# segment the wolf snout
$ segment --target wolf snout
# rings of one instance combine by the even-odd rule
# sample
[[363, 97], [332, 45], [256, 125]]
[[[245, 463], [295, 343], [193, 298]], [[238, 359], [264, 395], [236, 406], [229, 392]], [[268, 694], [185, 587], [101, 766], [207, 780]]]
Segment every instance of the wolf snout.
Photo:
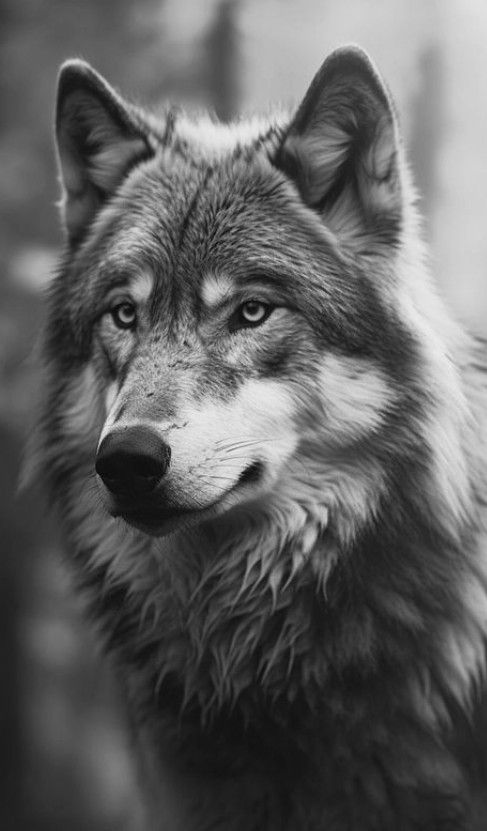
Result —
[[122, 430], [111, 431], [101, 442], [96, 458], [95, 469], [109, 491], [116, 496], [140, 496], [153, 492], [169, 468], [171, 453], [170, 448], [155, 431], [145, 427], [133, 427]]

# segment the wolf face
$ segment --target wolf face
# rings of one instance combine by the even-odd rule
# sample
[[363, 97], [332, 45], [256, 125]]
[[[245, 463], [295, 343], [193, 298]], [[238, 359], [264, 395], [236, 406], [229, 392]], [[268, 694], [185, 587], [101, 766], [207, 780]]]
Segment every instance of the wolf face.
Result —
[[395, 122], [387, 95], [369, 62], [356, 50], [329, 59], [290, 126], [253, 124], [244, 129], [207, 125], [200, 129], [171, 113], [156, 128], [129, 109], [90, 68], [74, 62], [61, 75], [58, 108], [59, 151], [65, 189], [64, 212], [70, 241], [62, 304], [72, 317], [57, 324], [95, 375], [104, 407], [96, 460], [97, 483], [108, 512], [150, 533], [162, 534], [280, 490], [299, 490], [303, 502], [316, 501], [308, 470], [319, 459], [327, 468], [348, 467], [357, 449], [392, 441], [393, 422], [406, 394], [405, 382], [411, 375], [411, 335], [400, 319], [391, 317], [385, 284], [393, 264], [402, 226], [400, 161]]
[[[260, 724], [292, 754], [303, 751], [318, 786], [293, 782], [294, 820], [260, 823], [258, 828], [351, 828], [349, 795], [356, 790], [357, 817], [372, 816], [370, 828], [428, 828], [453, 816], [449, 794], [462, 792], [462, 774], [442, 743], [452, 700], [465, 709], [485, 668], [484, 646], [487, 623], [483, 448], [478, 442], [485, 397], [474, 348], [445, 311], [428, 278], [411, 187], [389, 95], [368, 58], [354, 47], [328, 57], [294, 116], [223, 125], [170, 110], [157, 119], [125, 103], [88, 65], [76, 61], [66, 64], [60, 75], [56, 126], [67, 240], [60, 273], [53, 283], [43, 355], [48, 377], [36, 459], [61, 509], [63, 525], [92, 607], [124, 672], [124, 682], [135, 720], [148, 729], [152, 751], [159, 761], [175, 754], [182, 768], [204, 740], [222, 768], [250, 754], [253, 772], [262, 764]], [[386, 796], [379, 806], [366, 782], [378, 758]], [[206, 725], [222, 722], [229, 728], [223, 746]], [[338, 792], [336, 775], [347, 759], [343, 799]], [[204, 827], [219, 826], [213, 802]], [[237, 823], [232, 828], [256, 827], [254, 814]], [[173, 827], [200, 828], [199, 820], [182, 820]], [[257, 802], [267, 817], [267, 796], [259, 791]], [[288, 768], [276, 772], [281, 789]]]

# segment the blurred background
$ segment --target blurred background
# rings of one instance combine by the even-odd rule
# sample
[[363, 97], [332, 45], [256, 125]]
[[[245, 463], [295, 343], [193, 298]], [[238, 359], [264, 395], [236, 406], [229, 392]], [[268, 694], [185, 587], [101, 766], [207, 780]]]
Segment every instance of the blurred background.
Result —
[[34, 403], [38, 378], [30, 357], [42, 319], [42, 294], [52, 275], [61, 240], [55, 204], [58, 194], [52, 136], [54, 90], [59, 63], [69, 56], [83, 56], [132, 99], [155, 106], [169, 96], [192, 106], [209, 106], [224, 120], [239, 112], [267, 108], [270, 102], [297, 103], [325, 55], [338, 44], [352, 41], [363, 45], [378, 63], [396, 99], [415, 174], [421, 193], [434, 270], [441, 289], [458, 315], [474, 331], [485, 334], [487, 315], [487, 206], [487, 4], [481, 0], [147, 0], [0, 0], [0, 717], [0, 828], [4, 831], [55, 831], [68, 827], [77, 831], [119, 829], [127, 807], [134, 799], [131, 771], [117, 712], [116, 695], [72, 595], [54, 520], [49, 518], [39, 492], [15, 498], [19, 462]]

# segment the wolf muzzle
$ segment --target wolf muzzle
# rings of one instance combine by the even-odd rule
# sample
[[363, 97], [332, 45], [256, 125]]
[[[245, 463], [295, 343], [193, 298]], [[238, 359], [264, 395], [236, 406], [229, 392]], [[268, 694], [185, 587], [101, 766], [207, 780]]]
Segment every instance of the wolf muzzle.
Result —
[[109, 491], [116, 497], [141, 496], [151, 493], [155, 490], [169, 468], [171, 453], [170, 447], [162, 440], [158, 434], [146, 427], [132, 427], [112, 431], [104, 438], [98, 450], [95, 466], [96, 471]]

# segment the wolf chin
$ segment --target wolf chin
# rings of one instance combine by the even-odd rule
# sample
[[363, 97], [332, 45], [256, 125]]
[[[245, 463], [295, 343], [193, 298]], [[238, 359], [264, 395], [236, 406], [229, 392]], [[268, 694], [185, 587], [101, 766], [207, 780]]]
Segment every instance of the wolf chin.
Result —
[[57, 505], [75, 574], [119, 679], [133, 732], [145, 809], [144, 829], [163, 831], [461, 831], [474, 828], [474, 775], [458, 745], [457, 723], [467, 723], [483, 685], [487, 623], [487, 553], [485, 535], [485, 380], [482, 344], [467, 337], [446, 312], [428, 276], [412, 188], [390, 96], [369, 58], [358, 47], [341, 48], [326, 59], [296, 112], [226, 124], [171, 108], [156, 117], [127, 103], [86, 63], [71, 60], [60, 69], [56, 129], [66, 244], [58, 275], [53, 279], [42, 352], [46, 376], [43, 410], [31, 455], [32, 473], [43, 477]]

